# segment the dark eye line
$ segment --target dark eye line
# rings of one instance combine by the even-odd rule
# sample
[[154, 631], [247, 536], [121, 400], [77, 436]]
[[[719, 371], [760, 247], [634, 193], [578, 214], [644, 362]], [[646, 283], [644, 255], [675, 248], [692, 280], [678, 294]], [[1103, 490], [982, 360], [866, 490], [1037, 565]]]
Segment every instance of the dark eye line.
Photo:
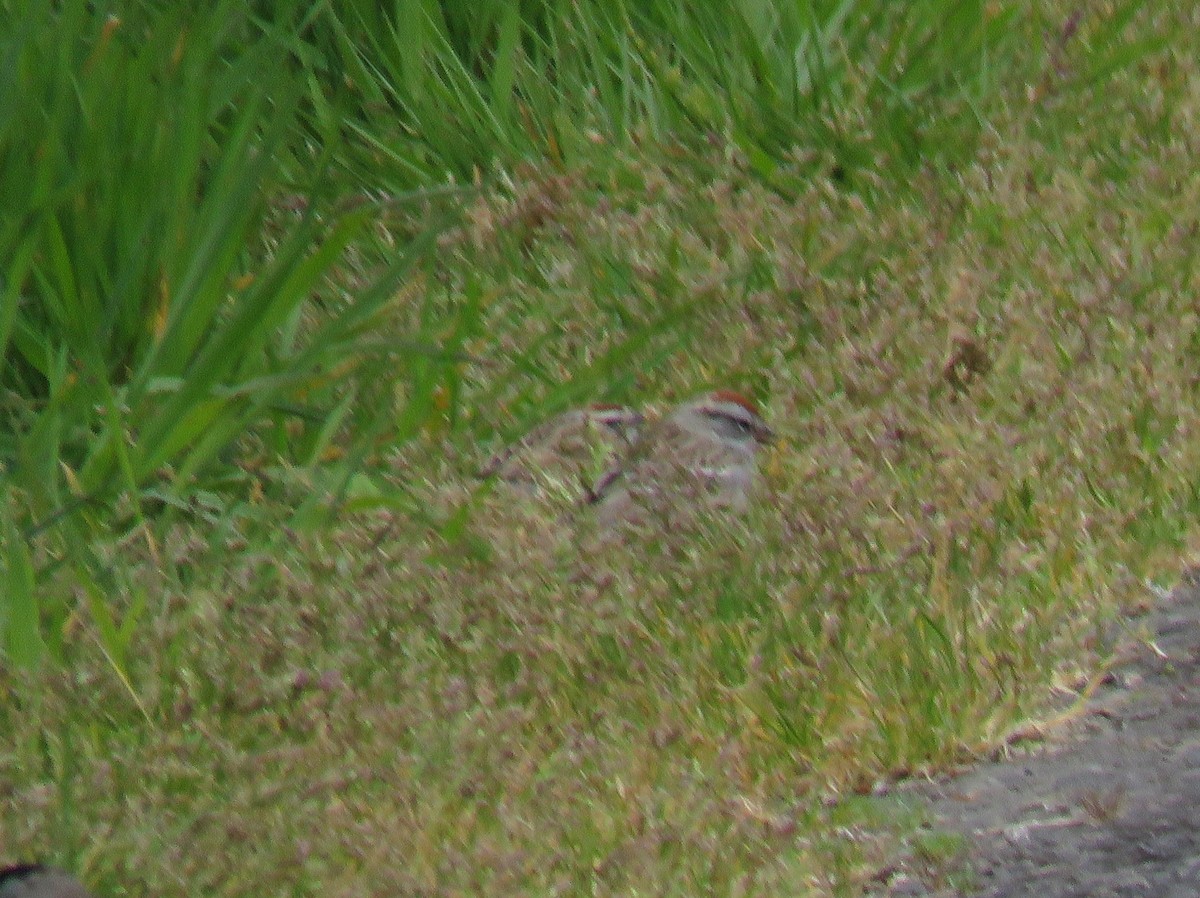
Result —
[[722, 421], [733, 425], [743, 432], [751, 432], [753, 428], [752, 424], [740, 418], [723, 411], [710, 410], [706, 410], [705, 414], [712, 419]]

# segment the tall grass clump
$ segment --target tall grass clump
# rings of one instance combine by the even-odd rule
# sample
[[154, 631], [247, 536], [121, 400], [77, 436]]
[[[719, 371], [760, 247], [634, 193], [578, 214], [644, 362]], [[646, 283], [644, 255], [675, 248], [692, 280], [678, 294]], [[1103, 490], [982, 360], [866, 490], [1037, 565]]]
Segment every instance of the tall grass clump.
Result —
[[[12, 657], [31, 661], [40, 652], [39, 616], [59, 633], [72, 607], [67, 598], [34, 587], [44, 576], [65, 568], [86, 595], [112, 655], [123, 638], [110, 600], [127, 593], [110, 553], [133, 533], [152, 554], [156, 547], [149, 512], [194, 515], [201, 506], [217, 513], [254, 485], [236, 461], [235, 445], [257, 434], [283, 460], [302, 464], [320, 454], [348, 415], [356, 374], [384, 364], [397, 370], [397, 345], [367, 347], [362, 336], [413, 257], [403, 246], [391, 252], [392, 263], [332, 293], [318, 318], [308, 301], [373, 221], [369, 207], [334, 216], [318, 190], [324, 165], [320, 141], [297, 142], [297, 93], [286, 79], [279, 43], [260, 32], [240, 4], [227, 2], [200, 15], [177, 8], [107, 6], [75, 0], [62, 4], [6, 4], [0, 11], [0, 338], [3, 427], [0, 448], [6, 490], [0, 510], [8, 585], [0, 608], [0, 626]], [[314, 174], [291, 188], [312, 197], [305, 215], [281, 213], [268, 202], [281, 191], [281, 163], [301, 159]]]
[[851, 0], [803, 3], [659, 0], [653, 3], [504, 0], [473, 4], [404, 0], [389, 6], [337, 0], [306, 20], [312, 45], [322, 48], [307, 63], [324, 86], [342, 78], [356, 90], [359, 111], [345, 122], [360, 142], [346, 160], [351, 167], [373, 166], [397, 185], [449, 170], [462, 179], [517, 158], [544, 157], [567, 163], [594, 156], [598, 145], [628, 146], [640, 142], [728, 142], [743, 152], [757, 174], [783, 187], [796, 160], [843, 177], [891, 173], [893, 161], [903, 170], [933, 157], [968, 153], [982, 125], [981, 110], [1005, 73], [1013, 16], [979, 0], [885, 4]]

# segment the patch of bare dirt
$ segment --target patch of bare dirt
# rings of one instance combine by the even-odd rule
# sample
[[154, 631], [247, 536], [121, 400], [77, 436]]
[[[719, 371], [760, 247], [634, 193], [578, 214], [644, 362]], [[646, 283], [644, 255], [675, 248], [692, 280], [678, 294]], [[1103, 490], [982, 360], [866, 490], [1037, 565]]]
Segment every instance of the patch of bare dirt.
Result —
[[1152, 637], [1131, 645], [1081, 715], [1029, 754], [985, 764], [946, 781], [910, 787], [915, 801], [927, 802], [932, 822], [929, 835], [956, 834], [966, 841], [966, 869], [949, 875], [944, 864], [931, 863], [916, 852], [888, 872], [885, 896], [1036, 896], [1042, 898], [1129, 896], [1194, 896], [1200, 893], [1200, 571], [1193, 569], [1144, 622]]

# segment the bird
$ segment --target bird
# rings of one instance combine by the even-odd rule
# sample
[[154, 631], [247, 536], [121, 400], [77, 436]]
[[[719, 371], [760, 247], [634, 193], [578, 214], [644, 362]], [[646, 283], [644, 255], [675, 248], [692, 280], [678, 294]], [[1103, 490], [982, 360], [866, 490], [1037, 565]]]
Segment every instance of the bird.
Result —
[[603, 525], [644, 521], [647, 511], [674, 512], [701, 505], [746, 510], [756, 478], [757, 456], [760, 449], [775, 439], [755, 403], [738, 392], [719, 389], [684, 402], [642, 433], [629, 450], [598, 479], [587, 500], [595, 507], [597, 520]]
[[13, 866], [0, 870], [0, 898], [92, 898], [89, 892], [72, 876], [60, 870], [38, 864], [26, 864]]
[[541, 424], [523, 438], [495, 453], [478, 472], [481, 478], [497, 478], [504, 483], [527, 493], [566, 492], [577, 498], [591, 494], [593, 481], [636, 443], [644, 419], [641, 413], [627, 406], [603, 404], [565, 411]]

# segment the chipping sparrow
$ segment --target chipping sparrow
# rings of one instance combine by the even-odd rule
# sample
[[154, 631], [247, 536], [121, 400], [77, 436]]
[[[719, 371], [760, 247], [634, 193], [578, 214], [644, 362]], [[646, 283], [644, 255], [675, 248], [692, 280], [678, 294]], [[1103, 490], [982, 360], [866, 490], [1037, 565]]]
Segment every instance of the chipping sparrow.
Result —
[[531, 492], [537, 492], [547, 487], [574, 493], [587, 492], [598, 474], [612, 465], [615, 457], [625, 454], [636, 441], [643, 419], [641, 414], [630, 408], [612, 405], [595, 405], [587, 408], [569, 410], [538, 426], [521, 440], [493, 455], [480, 471], [482, 477], [497, 477], [509, 484]]
[[77, 880], [62, 871], [40, 865], [23, 865], [0, 870], [0, 898], [92, 898]]
[[718, 390], [689, 401], [677, 407], [636, 442], [628, 454], [602, 476], [592, 491], [590, 501], [597, 506], [597, 517], [602, 526], [640, 519], [647, 509], [678, 510], [695, 504], [695, 499], [740, 510], [746, 508], [755, 479], [757, 450], [774, 438], [752, 400], [732, 391]]

